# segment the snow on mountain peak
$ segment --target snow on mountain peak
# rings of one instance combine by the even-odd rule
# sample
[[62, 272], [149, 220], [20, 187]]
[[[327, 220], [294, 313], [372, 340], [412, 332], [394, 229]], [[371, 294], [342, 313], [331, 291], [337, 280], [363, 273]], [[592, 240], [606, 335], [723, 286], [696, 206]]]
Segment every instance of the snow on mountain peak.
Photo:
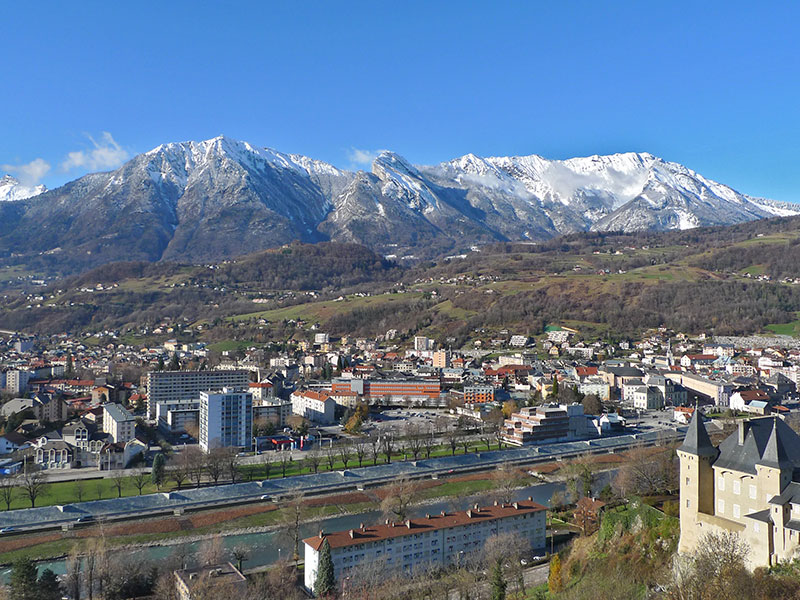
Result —
[[29, 186], [24, 186], [13, 176], [7, 174], [0, 178], [0, 202], [5, 201], [9, 201], [22, 200], [36, 196], [47, 191], [47, 187], [43, 185]]

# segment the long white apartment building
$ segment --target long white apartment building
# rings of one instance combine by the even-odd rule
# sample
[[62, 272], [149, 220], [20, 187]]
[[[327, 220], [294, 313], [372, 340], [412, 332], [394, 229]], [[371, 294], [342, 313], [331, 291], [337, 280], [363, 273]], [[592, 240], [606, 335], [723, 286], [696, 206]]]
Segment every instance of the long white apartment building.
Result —
[[490, 537], [503, 533], [516, 533], [529, 542], [531, 549], [545, 548], [546, 534], [545, 516], [547, 508], [529, 499], [527, 501], [494, 505], [481, 508], [477, 505], [466, 511], [443, 513], [397, 523], [388, 521], [379, 525], [329, 533], [322, 531], [316, 536], [305, 539], [305, 569], [304, 584], [309, 591], [313, 590], [319, 563], [319, 554], [326, 539], [330, 547], [336, 581], [339, 586], [351, 570], [373, 563], [379, 562], [386, 571], [412, 573], [431, 568], [440, 568], [469, 559], [469, 555], [481, 552]]
[[200, 392], [199, 427], [199, 445], [206, 453], [209, 449], [223, 447], [250, 447], [252, 443], [253, 409], [252, 402], [252, 396], [250, 392], [228, 388], [213, 392], [206, 391]]
[[247, 389], [249, 385], [249, 370], [234, 370], [176, 371], [156, 371], [148, 373], [147, 382], [147, 393], [148, 419], [156, 419], [156, 405], [162, 402], [177, 401], [199, 401], [200, 392], [218, 390], [224, 388]]

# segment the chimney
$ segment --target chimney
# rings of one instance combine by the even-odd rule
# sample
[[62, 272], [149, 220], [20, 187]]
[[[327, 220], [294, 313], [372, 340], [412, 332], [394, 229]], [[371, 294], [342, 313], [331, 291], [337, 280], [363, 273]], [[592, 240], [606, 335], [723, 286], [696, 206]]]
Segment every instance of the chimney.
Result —
[[532, 496], [530, 496], [526, 499], [530, 502], [532, 502]]
[[747, 421], [741, 419], [738, 424], [738, 446], [743, 446], [744, 445], [747, 432], [748, 425]]
[[319, 530], [319, 537], [322, 538], [324, 537], [324, 530], [320, 529], [322, 530]]
[[425, 516], [426, 519], [430, 519], [431, 518], [429, 513], [426, 513]]
[[352, 530], [349, 530], [349, 535], [351, 539], [355, 537], [354, 530], [350, 529]]
[[441, 516], [446, 517], [444, 516], [448, 516], [447, 515], [446, 511], [442, 510], [441, 512]]
[[412, 528], [412, 524], [410, 519], [407, 519], [405, 523], [408, 529], [410, 529]]
[[361, 522], [359, 527], [363, 532], [364, 528], [364, 524], [365, 523]]
[[385, 525], [389, 525], [390, 522], [389, 519], [385, 519]]
[[467, 510], [466, 512], [466, 516], [469, 518], [473, 517], [472, 516], [472, 512], [471, 510]]
[[514, 509], [519, 509], [519, 504], [516, 502], [514, 502], [513, 505]]
[[496, 500], [494, 500], [494, 506], [498, 506], [498, 501]]
[[473, 509], [478, 510], [479, 510], [479, 506], [477, 503], [473, 505]]

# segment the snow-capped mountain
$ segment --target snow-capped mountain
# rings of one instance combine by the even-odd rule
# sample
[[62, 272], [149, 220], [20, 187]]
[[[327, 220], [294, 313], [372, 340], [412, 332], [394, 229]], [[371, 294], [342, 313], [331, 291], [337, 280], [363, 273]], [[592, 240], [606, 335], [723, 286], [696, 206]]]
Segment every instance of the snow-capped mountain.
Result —
[[386, 254], [428, 256], [450, 249], [503, 240], [544, 240], [562, 233], [587, 230], [667, 229], [729, 224], [777, 215], [800, 214], [799, 206], [746, 196], [681, 166], [645, 153], [630, 153], [552, 161], [538, 156], [480, 158], [471, 154], [434, 166], [415, 166], [391, 151], [378, 155], [370, 172], [350, 172], [301, 155], [287, 154], [221, 136], [202, 142], [167, 143], [135, 157], [115, 171], [88, 175], [36, 197], [0, 203], [0, 251], [59, 254], [82, 266], [130, 259], [203, 261], [225, 258], [287, 243], [293, 240], [314, 241], [325, 239], [363, 243]]
[[30, 186], [23, 186], [17, 179], [10, 175], [4, 175], [0, 180], [0, 202], [20, 200], [26, 199], [38, 195], [48, 190], [45, 185]]

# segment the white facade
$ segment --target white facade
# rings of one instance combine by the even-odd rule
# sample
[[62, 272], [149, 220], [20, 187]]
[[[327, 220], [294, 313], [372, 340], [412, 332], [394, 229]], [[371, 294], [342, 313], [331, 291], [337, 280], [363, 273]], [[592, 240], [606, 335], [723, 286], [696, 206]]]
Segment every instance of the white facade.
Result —
[[147, 391], [148, 395], [148, 417], [153, 420], [156, 415], [156, 405], [161, 402], [174, 401], [200, 400], [200, 392], [218, 390], [224, 388], [247, 389], [249, 382], [249, 372], [245, 370], [209, 370], [205, 371], [172, 371], [152, 372], [148, 373]]
[[291, 394], [292, 413], [303, 417], [311, 421], [321, 424], [332, 424], [335, 420], [335, 408], [336, 404], [332, 397], [326, 392], [318, 392], [307, 390], [300, 390]]
[[135, 430], [136, 424], [135, 419], [131, 413], [121, 405], [113, 403], [108, 403], [103, 406], [103, 432], [111, 435], [114, 443], [124, 443], [132, 440], [135, 436]]
[[516, 533], [529, 542], [530, 549], [544, 548], [546, 539], [545, 507], [526, 500], [520, 503], [497, 505], [454, 513], [447, 513], [396, 523], [319, 535], [305, 540], [305, 587], [312, 591], [319, 564], [319, 552], [325, 539], [329, 542], [336, 581], [339, 586], [350, 570], [372, 563], [380, 562], [388, 572], [414, 573], [429, 568], [444, 567], [467, 560], [469, 556], [482, 552], [487, 540], [492, 536], [504, 533]]
[[225, 447], [250, 447], [252, 440], [252, 396], [249, 392], [224, 388], [219, 392], [200, 392], [199, 445], [206, 453], [210, 448]]

